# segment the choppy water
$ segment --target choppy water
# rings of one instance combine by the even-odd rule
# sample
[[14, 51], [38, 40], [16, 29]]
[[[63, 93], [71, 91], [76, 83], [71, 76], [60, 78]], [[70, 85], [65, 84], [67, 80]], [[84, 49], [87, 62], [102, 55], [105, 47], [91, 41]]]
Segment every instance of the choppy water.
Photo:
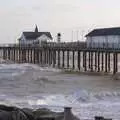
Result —
[[66, 73], [61, 70], [45, 67], [41, 67], [36, 65], [30, 64], [3, 64], [3, 61], [1, 65], [0, 63], [0, 104], [14, 105], [20, 107], [38, 108], [42, 106], [49, 106], [49, 108], [56, 111], [60, 111], [64, 109], [61, 107], [68, 106], [72, 106], [73, 108], [73, 113], [79, 117], [83, 119], [92, 119], [96, 115], [102, 115], [109, 118], [109, 117], [115, 119], [113, 120], [117, 120], [120, 119], [120, 80], [116, 81], [112, 80], [111, 76], [100, 76], [94, 75], [96, 76], [89, 75]]

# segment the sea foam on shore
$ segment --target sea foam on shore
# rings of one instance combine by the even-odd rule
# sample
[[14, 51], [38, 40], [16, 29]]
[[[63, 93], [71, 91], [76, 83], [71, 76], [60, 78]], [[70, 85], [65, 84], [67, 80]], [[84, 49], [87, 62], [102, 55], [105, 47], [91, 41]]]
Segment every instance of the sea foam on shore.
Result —
[[114, 80], [108, 75], [101, 75], [79, 74], [72, 74], [65, 72], [61, 71], [61, 70], [49, 67], [39, 67], [41, 66], [25, 63], [27, 64], [13, 64], [7, 61], [7, 65], [5, 62], [1, 62], [0, 67], [0, 102], [1, 104], [12, 105], [22, 108], [24, 107], [37, 109], [38, 108], [44, 106], [49, 108], [54, 111], [63, 111], [63, 107], [65, 106], [69, 106], [73, 107], [73, 113], [82, 119], [93, 119], [93, 117], [97, 115], [104, 116], [107, 118], [112, 118], [115, 120], [119, 120], [120, 118], [120, 112], [119, 114], [120, 108], [120, 101], [119, 103], [120, 97], [120, 81], [118, 80]]

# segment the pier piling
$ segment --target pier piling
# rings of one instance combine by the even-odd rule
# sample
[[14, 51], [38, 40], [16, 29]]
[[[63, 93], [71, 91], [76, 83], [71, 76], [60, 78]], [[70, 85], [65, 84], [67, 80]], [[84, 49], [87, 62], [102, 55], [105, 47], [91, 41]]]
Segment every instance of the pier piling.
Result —
[[78, 69], [80, 72], [80, 58], [81, 56], [80, 51], [78, 51]]
[[71, 56], [73, 56], [72, 61], [73, 59], [73, 64], [72, 62], [73, 66], [72, 69], [76, 68], [75, 67], [75, 51], [72, 51], [73, 55]]
[[67, 52], [67, 67], [69, 70], [69, 49]]
[[[118, 55], [120, 52], [119, 50], [115, 50], [99, 49], [83, 49], [66, 47], [67, 48], [63, 47], [64, 48], [57, 46], [59, 47], [30, 47], [18, 46], [16, 47], [2, 47], [0, 48], [1, 52], [1, 57], [6, 60], [10, 60], [14, 62], [23, 63], [30, 63], [44, 65], [52, 65], [53, 67], [64, 68], [62, 69], [66, 68], [68, 69], [71, 67], [73, 70], [77, 68], [80, 72], [82, 66], [84, 71], [90, 70], [92, 72], [96, 71], [99, 72], [110, 72], [112, 69], [114, 75], [117, 71], [118, 73]], [[111, 66], [111, 64], [113, 61], [113, 66]], [[77, 62], [77, 67], [76, 65]]]
[[63, 57], [62, 55], [62, 68], [64, 68], [65, 62], [64, 64], [65, 56], [65, 51], [63, 49], [62, 53]]

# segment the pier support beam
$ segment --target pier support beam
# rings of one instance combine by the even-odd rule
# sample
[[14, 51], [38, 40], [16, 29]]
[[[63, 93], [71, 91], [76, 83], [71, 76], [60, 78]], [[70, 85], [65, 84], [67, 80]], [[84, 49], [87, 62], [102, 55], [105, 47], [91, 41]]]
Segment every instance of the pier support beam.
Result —
[[49, 65], [51, 65], [51, 50], [49, 48]]
[[95, 52], [95, 72], [97, 69], [97, 52]]
[[11, 47], [10, 52], [10, 56], [11, 56], [10, 60], [13, 61], [13, 49]]
[[56, 52], [57, 51], [53, 50], [53, 67], [55, 67], [56, 61]]
[[13, 48], [13, 60], [15, 63], [16, 59], [16, 50], [17, 49]]
[[80, 51], [78, 51], [78, 69], [80, 72], [80, 58], [81, 56]]
[[75, 51], [72, 51], [73, 56], [72, 54], [73, 59], [72, 57], [73, 63], [72, 62], [73, 66], [72, 68], [75, 69], [75, 62], [74, 64], [75, 59], [74, 61], [75, 57], [74, 58], [75, 54]]
[[86, 57], [86, 53], [88, 52], [84, 51], [83, 54], [83, 61], [84, 71], [87, 71], [87, 62], [86, 59], [87, 61]]
[[116, 72], [118, 72], [118, 53], [116, 53]]
[[85, 65], [85, 52], [83, 50], [82, 55], [82, 64], [84, 65], [82, 65], [84, 69]]
[[88, 55], [89, 59], [88, 57], [89, 60], [88, 61], [88, 66], [90, 70], [91, 66], [91, 52], [89, 50]]
[[50, 63], [48, 62], [49, 60], [48, 61], [49, 57], [48, 58], [49, 54], [48, 49], [46, 51], [46, 64]]
[[10, 48], [8, 48], [7, 55], [8, 53], [7, 57], [8, 55], [8, 60], [10, 60]]
[[69, 49], [67, 52], [67, 68], [69, 68]]
[[30, 49], [30, 63], [33, 63], [33, 51], [34, 50]]
[[58, 68], [60, 68], [60, 50], [58, 50]]
[[108, 52], [108, 70], [110, 73], [110, 52]]
[[[43, 63], [43, 59], [42, 50], [40, 50], [40, 62], [41, 66]], [[49, 65], [50, 63], [50, 58], [49, 60]], [[49, 57], [49, 56], [48, 55], [48, 57]]]
[[102, 50], [101, 57], [101, 70], [104, 71], [104, 52]]
[[97, 67], [98, 65], [98, 71], [96, 72], [100, 72], [100, 52], [98, 50], [98, 54], [96, 55], [98, 55], [98, 59], [96, 60], [98, 60], [97, 64], [98, 63]]
[[35, 50], [35, 63], [39, 64], [39, 50], [37, 50], [39, 49]]
[[22, 51], [22, 63], [25, 63], [26, 61], [26, 50], [22, 49], [21, 53]]
[[19, 62], [18, 57], [19, 56], [18, 51], [20, 50], [16, 49], [15, 56], [16, 62], [18, 63]]
[[27, 62], [30, 63], [30, 51], [31, 50], [27, 49]]
[[[47, 50], [45, 48], [44, 53], [44, 63], [46, 66], [47, 62]], [[52, 51], [52, 53], [53, 53], [53, 52]], [[52, 58], [52, 60], [53, 60], [53, 59]]]
[[118, 70], [118, 53], [113, 53], [113, 74], [117, 74], [116, 73]]
[[91, 60], [90, 67], [92, 73], [93, 71], [93, 52], [91, 52]]
[[51, 49], [50, 56], [50, 66], [52, 64], [52, 60], [53, 56], [52, 51]]
[[21, 63], [21, 48], [19, 48], [18, 53], [18, 63]]
[[33, 60], [34, 58], [33, 62], [35, 65], [36, 61], [36, 57], [35, 53], [36, 51], [34, 47], [33, 52]]
[[63, 57], [62, 55], [62, 68], [64, 68], [65, 63], [64, 65], [65, 59], [65, 51], [63, 49], [62, 53]]
[[3, 59], [6, 60], [7, 54], [6, 50], [7, 49], [3, 48]]
[[108, 55], [106, 51], [105, 54], [105, 72], [108, 72]]

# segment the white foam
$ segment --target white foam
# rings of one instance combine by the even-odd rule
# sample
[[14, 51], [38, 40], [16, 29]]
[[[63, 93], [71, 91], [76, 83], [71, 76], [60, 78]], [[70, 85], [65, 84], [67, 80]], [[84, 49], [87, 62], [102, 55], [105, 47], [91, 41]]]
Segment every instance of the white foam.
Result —
[[[79, 117], [79, 118], [84, 119], [94, 119], [92, 118], [96, 115], [106, 116], [104, 117], [112, 118], [116, 120], [120, 119], [120, 115], [119, 110], [120, 112], [119, 92], [118, 94], [114, 92], [110, 94], [109, 92], [103, 93], [103, 92], [99, 94], [91, 94], [84, 90], [80, 90], [74, 92], [70, 95], [66, 96], [67, 95], [57, 94], [50, 94], [52, 95], [45, 94], [29, 95], [31, 96], [19, 98], [14, 96], [2, 95], [0, 97], [0, 102], [1, 104], [14, 105], [19, 107], [23, 107], [36, 108], [34, 109], [41, 107], [45, 107], [49, 108], [54, 111], [63, 111], [63, 107], [65, 106], [69, 106], [73, 107], [73, 113]], [[91, 101], [91, 97], [96, 97], [96, 95], [103, 97], [103, 100], [99, 99], [99, 96], [97, 99], [99, 100], [95, 102]], [[86, 101], [88, 102], [84, 102], [80, 99], [78, 99], [83, 97], [85, 99], [89, 98], [90, 99]], [[118, 98], [118, 101], [114, 101], [115, 98]], [[106, 99], [106, 97], [111, 97], [108, 99]], [[72, 102], [71, 100], [72, 97]], [[4, 98], [4, 102], [3, 100]]]
[[[30, 95], [28, 96], [23, 97], [14, 96], [12, 91], [10, 95], [8, 94], [0, 94], [0, 102], [1, 104], [14, 105], [20, 107], [24, 107], [37, 108], [43, 105], [47, 106], [53, 110], [62, 111], [60, 110], [64, 110], [60, 108], [66, 106], [70, 106], [74, 108], [73, 112], [78, 116], [81, 118], [88, 119], [92, 119], [95, 115], [99, 115], [108, 116], [114, 119], [120, 119], [120, 112], [119, 114], [120, 108], [120, 101], [119, 103], [120, 97], [120, 92], [112, 91], [105, 91], [93, 93], [87, 91], [83, 89], [78, 89], [74, 91], [70, 94], [69, 95], [59, 94], [40, 94], [38, 90], [36, 95], [33, 88], [33, 95], [30, 90]], [[41, 73], [48, 72], [60, 72], [60, 70], [49, 67], [41, 67], [33, 64], [29, 64], [25, 63], [27, 64], [0, 64], [0, 80], [2, 81], [1, 77], [8, 79], [10, 79], [15, 76], [25, 74], [23, 73], [28, 72], [32, 73], [36, 71], [38, 72], [39, 76], [33, 75], [34, 80], [40, 77], [41, 78], [41, 74], [39, 74], [40, 71], [44, 71]], [[30, 84], [30, 88], [32, 85], [31, 84], [32, 81], [27, 81], [28, 77], [24, 80], [25, 84]], [[69, 81], [69, 77], [68, 75], [67, 82], [69, 82], [75, 79], [70, 79]], [[9, 92], [12, 89], [6, 89], [5, 93]], [[46, 75], [49, 80], [49, 75], [46, 74]], [[24, 87], [24, 84], [22, 80], [21, 82]], [[18, 89], [18, 93], [21, 92], [22, 90], [20, 91]], [[36, 84], [32, 83], [35, 85], [35, 90], [36, 88]], [[19, 81], [18, 85], [20, 83], [20, 79]], [[11, 82], [13, 81], [9, 81], [9, 83]], [[24, 90], [28, 90], [26, 89], [28, 88], [24, 89]], [[43, 78], [44, 76], [44, 75], [42, 76]], [[62, 84], [62, 83], [63, 82], [59, 83]], [[1, 91], [0, 91], [1, 93], [3, 92]], [[5, 83], [6, 85], [6, 80]]]

